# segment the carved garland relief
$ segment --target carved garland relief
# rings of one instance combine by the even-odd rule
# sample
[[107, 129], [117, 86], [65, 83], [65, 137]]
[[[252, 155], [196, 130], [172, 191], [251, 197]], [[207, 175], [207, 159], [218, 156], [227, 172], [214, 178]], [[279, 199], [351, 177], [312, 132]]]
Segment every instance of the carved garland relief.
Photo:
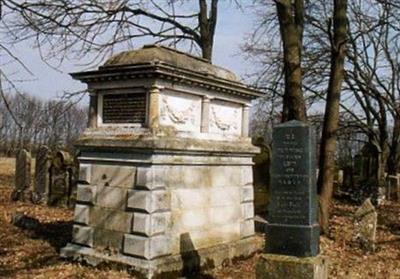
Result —
[[182, 131], [200, 131], [201, 115], [201, 98], [199, 97], [184, 96], [183, 94], [164, 94], [160, 96], [161, 101], [160, 104], [160, 124], [174, 127]]
[[210, 132], [213, 133], [224, 134], [241, 135], [241, 126], [242, 110], [241, 106], [220, 101], [216, 101], [211, 103], [210, 108]]

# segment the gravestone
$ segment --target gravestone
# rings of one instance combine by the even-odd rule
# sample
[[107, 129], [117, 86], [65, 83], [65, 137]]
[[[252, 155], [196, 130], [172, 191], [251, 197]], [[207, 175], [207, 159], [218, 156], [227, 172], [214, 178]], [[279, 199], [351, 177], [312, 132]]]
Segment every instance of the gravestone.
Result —
[[324, 279], [328, 277], [328, 258], [319, 254], [319, 226], [317, 220], [316, 163], [315, 149], [316, 150], [314, 130], [307, 124], [294, 120], [275, 126], [273, 133], [272, 159], [271, 170], [271, 201], [269, 205], [266, 246], [266, 253], [261, 255], [256, 267], [256, 278], [260, 279], [275, 278], [295, 278]]
[[361, 247], [369, 251], [375, 251], [376, 232], [377, 226], [377, 213], [370, 199], [368, 197], [364, 202], [358, 210], [356, 211], [354, 219], [355, 219], [355, 239], [360, 243]]
[[47, 200], [47, 196], [49, 192], [50, 174], [51, 156], [51, 152], [47, 146], [43, 145], [44, 146], [40, 146], [36, 155], [35, 176], [34, 193], [33, 191], [32, 202], [39, 202], [45, 199]]
[[388, 175], [387, 178], [386, 192], [388, 201], [389, 200], [399, 200], [400, 178], [398, 175]]
[[344, 172], [341, 168], [339, 171], [338, 169], [337, 176], [337, 182], [340, 187], [343, 185], [344, 177]]
[[15, 178], [15, 188], [11, 196], [12, 200], [16, 201], [17, 200], [23, 200], [25, 191], [30, 188], [31, 184], [31, 156], [28, 151], [24, 149], [19, 149], [16, 159]]
[[269, 208], [267, 235], [268, 236], [267, 249], [268, 253], [287, 255], [302, 257], [308, 257], [317, 255], [319, 251], [319, 226], [317, 220], [317, 215], [318, 209], [316, 187], [316, 173], [315, 136], [312, 128], [304, 123], [297, 121], [289, 121], [275, 127], [273, 133], [272, 165], [271, 170], [271, 202]]
[[76, 172], [74, 164], [74, 158], [68, 152], [64, 151], [57, 151], [51, 163], [50, 172], [50, 181], [48, 199], [48, 205], [67, 206], [73, 206], [76, 189], [75, 181], [74, 177]]
[[399, 178], [399, 181], [398, 181], [396, 189], [394, 189], [394, 199], [398, 201], [400, 201], [400, 173], [397, 173], [397, 177]]
[[354, 187], [354, 171], [353, 167], [349, 166], [347, 166], [343, 168], [343, 176], [342, 191], [347, 192], [351, 191]]

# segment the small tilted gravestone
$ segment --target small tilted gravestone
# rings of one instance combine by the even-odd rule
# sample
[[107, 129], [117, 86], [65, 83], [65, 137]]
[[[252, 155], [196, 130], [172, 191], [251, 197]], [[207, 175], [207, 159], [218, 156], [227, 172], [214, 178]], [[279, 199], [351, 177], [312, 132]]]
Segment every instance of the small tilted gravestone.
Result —
[[257, 265], [256, 278], [327, 278], [327, 258], [319, 254], [319, 236], [320, 232], [317, 217], [318, 208], [316, 186], [316, 147], [314, 130], [308, 124], [297, 121], [290, 121], [276, 126], [273, 131], [272, 161], [271, 168], [271, 186], [270, 190], [271, 200], [269, 205], [268, 220], [266, 235], [266, 254], [262, 254]]
[[24, 195], [26, 190], [30, 188], [31, 184], [31, 156], [28, 151], [24, 149], [20, 149], [17, 154], [16, 158], [15, 179], [15, 188], [11, 196], [12, 200], [16, 201], [25, 199]]
[[37, 203], [47, 199], [47, 196], [49, 192], [50, 176], [51, 157], [51, 153], [48, 147], [44, 145], [41, 145], [36, 155], [35, 174], [35, 178], [34, 189], [32, 197], [32, 202]]
[[369, 197], [361, 206], [356, 212], [354, 217], [355, 233], [355, 240], [360, 243], [362, 248], [368, 251], [374, 252], [376, 247], [375, 246], [376, 239], [377, 219], [378, 215]]

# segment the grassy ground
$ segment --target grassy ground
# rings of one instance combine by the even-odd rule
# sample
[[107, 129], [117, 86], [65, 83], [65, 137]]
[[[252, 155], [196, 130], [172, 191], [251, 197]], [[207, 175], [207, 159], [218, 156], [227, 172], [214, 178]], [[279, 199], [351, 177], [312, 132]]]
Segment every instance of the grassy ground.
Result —
[[[95, 268], [74, 263], [61, 261], [58, 256], [59, 249], [65, 245], [71, 238], [72, 214], [69, 210], [36, 205], [26, 202], [11, 202], [9, 197], [14, 183], [14, 160], [10, 159], [0, 158], [0, 278], [133, 278], [128, 271], [108, 268]], [[400, 278], [400, 203], [387, 203], [379, 208], [379, 217], [377, 239], [377, 252], [372, 254], [365, 252], [358, 247], [357, 243], [353, 241], [353, 233], [352, 216], [357, 207], [349, 204], [335, 202], [334, 206], [330, 238], [321, 237], [321, 251], [330, 258], [330, 278]], [[255, 278], [254, 272], [259, 253], [253, 257], [243, 261], [238, 261], [231, 265], [211, 271], [204, 277], [211, 278]], [[14, 212], [21, 212], [40, 220], [40, 226], [34, 230], [23, 230], [10, 224], [11, 217]]]

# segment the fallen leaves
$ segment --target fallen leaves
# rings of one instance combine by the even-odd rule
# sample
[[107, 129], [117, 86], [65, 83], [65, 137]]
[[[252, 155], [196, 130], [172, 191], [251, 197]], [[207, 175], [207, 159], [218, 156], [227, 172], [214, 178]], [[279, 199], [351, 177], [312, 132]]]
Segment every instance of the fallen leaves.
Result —
[[[10, 202], [10, 195], [14, 181], [14, 160], [0, 158], [0, 213], [0, 266], [0, 278], [34, 278], [38, 279], [45, 278], [71, 279], [80, 278], [99, 279], [106, 278], [133, 278], [126, 270], [119, 270], [107, 268], [95, 268], [75, 263], [71, 263], [60, 260], [58, 251], [70, 240], [73, 214], [71, 210], [44, 206], [21, 202]], [[391, 279], [400, 278], [400, 203], [386, 202], [378, 208], [377, 253], [369, 253], [362, 250], [353, 240], [353, 215], [357, 207], [353, 205], [335, 201], [333, 205], [333, 211], [329, 238], [322, 235], [320, 247], [321, 253], [330, 257], [330, 278], [387, 278]], [[232, 264], [208, 272], [198, 278], [215, 278], [250, 279], [255, 278], [255, 267], [260, 254], [256, 254], [251, 259], [236, 261]], [[10, 223], [11, 217], [15, 212], [19, 212], [39, 220], [41, 226], [33, 231], [25, 230], [14, 226]]]

